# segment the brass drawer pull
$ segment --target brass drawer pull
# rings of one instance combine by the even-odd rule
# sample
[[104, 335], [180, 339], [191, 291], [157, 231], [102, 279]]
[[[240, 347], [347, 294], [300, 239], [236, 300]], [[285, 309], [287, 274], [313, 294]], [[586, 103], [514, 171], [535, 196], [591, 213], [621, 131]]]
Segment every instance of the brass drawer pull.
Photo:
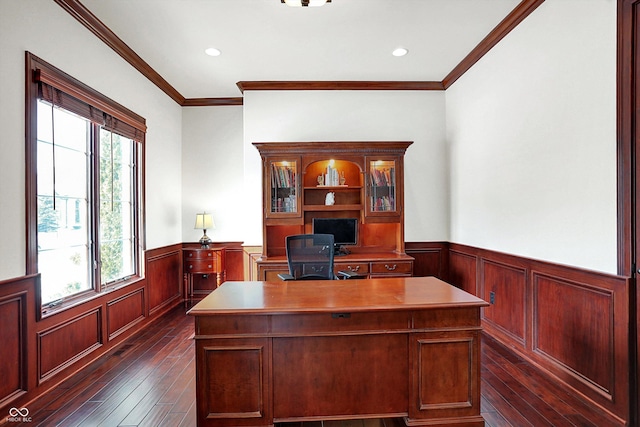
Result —
[[347, 265], [347, 269], [350, 271], [356, 272], [360, 269], [360, 265], [359, 265], [354, 268], [353, 267], [349, 265], [348, 267]]
[[395, 264], [391, 267], [387, 264], [385, 264], [385, 268], [389, 271], [393, 271], [397, 268], [397, 264]]

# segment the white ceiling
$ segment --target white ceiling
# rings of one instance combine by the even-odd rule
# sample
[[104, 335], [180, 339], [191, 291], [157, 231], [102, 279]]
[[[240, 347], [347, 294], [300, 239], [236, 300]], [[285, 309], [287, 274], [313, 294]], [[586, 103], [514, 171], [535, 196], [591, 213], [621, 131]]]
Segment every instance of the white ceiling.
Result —
[[[517, 6], [520, 0], [337, 0], [318, 8], [292, 8], [273, 0], [81, 0], [81, 2], [182, 95], [187, 98], [240, 97], [237, 81], [291, 80], [351, 81], [440, 81], [494, 28]], [[390, 52], [399, 45], [409, 49], [409, 54], [403, 57], [393, 57]], [[223, 54], [215, 58], [205, 55], [204, 49], [216, 46]]]

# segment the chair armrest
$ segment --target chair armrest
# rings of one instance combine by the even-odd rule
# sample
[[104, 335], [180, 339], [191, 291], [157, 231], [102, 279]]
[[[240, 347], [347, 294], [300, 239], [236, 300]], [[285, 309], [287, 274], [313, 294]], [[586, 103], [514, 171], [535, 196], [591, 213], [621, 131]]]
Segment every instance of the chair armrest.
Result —
[[281, 280], [286, 281], [288, 281], [295, 280], [294, 276], [290, 274], [286, 273], [282, 273], [278, 274], [278, 276]]
[[350, 279], [365, 278], [365, 276], [359, 274], [354, 272], [344, 271], [339, 271], [337, 272], [338, 278], [342, 278], [343, 280]]

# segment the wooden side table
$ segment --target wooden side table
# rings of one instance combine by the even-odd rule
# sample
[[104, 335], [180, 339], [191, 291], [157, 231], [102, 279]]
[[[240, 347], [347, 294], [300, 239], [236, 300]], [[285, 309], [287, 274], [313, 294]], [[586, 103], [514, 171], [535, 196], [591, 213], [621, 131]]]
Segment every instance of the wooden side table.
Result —
[[193, 248], [183, 249], [183, 270], [186, 282], [185, 291], [185, 301], [192, 298], [194, 293], [193, 284], [193, 274], [200, 274], [205, 275], [216, 274], [216, 287], [221, 285], [225, 280], [225, 247], [220, 248]]

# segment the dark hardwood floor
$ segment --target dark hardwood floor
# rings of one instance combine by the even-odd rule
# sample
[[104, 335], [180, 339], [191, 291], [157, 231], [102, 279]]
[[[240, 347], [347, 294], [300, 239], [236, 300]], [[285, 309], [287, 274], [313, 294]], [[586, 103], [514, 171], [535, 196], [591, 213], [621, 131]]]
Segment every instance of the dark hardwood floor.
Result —
[[[28, 407], [31, 419], [30, 426], [171, 426], [196, 426], [195, 401], [195, 372], [193, 330], [194, 319], [186, 315], [184, 307], [178, 307], [136, 336], [128, 340], [119, 348], [61, 384], [52, 391]], [[482, 337], [482, 413], [487, 427], [560, 426], [604, 427], [612, 425], [598, 410], [584, 404], [568, 390], [559, 387], [533, 367], [487, 336]], [[394, 420], [354, 420], [308, 423], [303, 427], [398, 427], [404, 424]]]

